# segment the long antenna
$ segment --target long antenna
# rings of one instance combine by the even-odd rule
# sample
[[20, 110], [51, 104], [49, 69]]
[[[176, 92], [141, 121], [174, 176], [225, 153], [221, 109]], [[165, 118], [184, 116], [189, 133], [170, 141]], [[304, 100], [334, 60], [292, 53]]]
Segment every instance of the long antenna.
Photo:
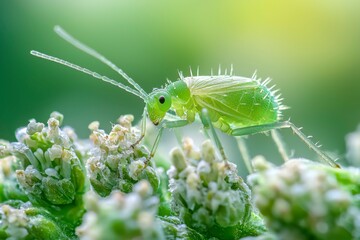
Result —
[[134, 88], [138, 90], [145, 99], [148, 95], [140, 86], [121, 69], [105, 57], [93, 49], [82, 43], [78, 40], [76, 39], [59, 26], [54, 26], [54, 31], [62, 38], [74, 46], [99, 60], [111, 68], [118, 73], [133, 86], [134, 86]]
[[61, 64], [79, 71], [92, 76], [96, 78], [109, 83], [123, 89], [128, 92], [133, 94], [139, 97], [145, 101], [147, 99], [144, 96], [134, 89], [130, 87], [116, 81], [105, 76], [103, 76], [86, 68], [81, 67], [77, 65], [64, 60], [59, 58], [55, 57], [36, 51], [32, 50], [30, 53], [35, 56], [41, 58], [54, 62]]

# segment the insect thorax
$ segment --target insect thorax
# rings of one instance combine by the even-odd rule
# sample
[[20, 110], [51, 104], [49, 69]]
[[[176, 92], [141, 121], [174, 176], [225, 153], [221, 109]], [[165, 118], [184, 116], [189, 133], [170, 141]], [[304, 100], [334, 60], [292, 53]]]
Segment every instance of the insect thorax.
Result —
[[194, 121], [197, 110], [196, 109], [189, 89], [185, 82], [181, 80], [175, 82], [173, 82], [166, 87], [167, 90], [172, 99], [172, 110], [174, 110], [179, 117], [187, 120], [190, 122]]

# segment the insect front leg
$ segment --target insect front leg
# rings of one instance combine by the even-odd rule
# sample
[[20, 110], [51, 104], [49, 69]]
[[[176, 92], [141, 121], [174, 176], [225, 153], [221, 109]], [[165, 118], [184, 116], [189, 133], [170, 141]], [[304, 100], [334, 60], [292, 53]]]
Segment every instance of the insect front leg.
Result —
[[224, 149], [218, 136], [213, 125], [207, 110], [206, 108], [203, 108], [201, 112], [200, 117], [205, 129], [210, 129], [212, 137], [215, 143], [215, 144], [219, 151], [222, 157], [226, 164], [227, 164], [227, 158], [225, 154]]
[[141, 142], [145, 135], [146, 129], [146, 107], [145, 107], [142, 115], [141, 130], [141, 134], [138, 140], [133, 144], [130, 146], [133, 148], [138, 144]]
[[189, 122], [186, 120], [178, 120], [172, 121], [164, 120], [162, 121], [160, 129], [155, 140], [152, 148], [150, 154], [145, 163], [148, 164], [148, 163], [152, 157], [154, 157], [155, 154], [157, 149], [164, 130], [166, 128], [176, 128], [186, 126]]
[[265, 132], [278, 129], [287, 128], [291, 128], [296, 135], [311, 149], [315, 152], [328, 164], [333, 167], [340, 168], [341, 168], [339, 164], [338, 164], [329, 156], [318, 148], [318, 146], [314, 143], [292, 123], [288, 121], [284, 121], [286, 122], [276, 122], [274, 123], [255, 126], [234, 129], [231, 131], [231, 135], [236, 136], [250, 135], [253, 134]]

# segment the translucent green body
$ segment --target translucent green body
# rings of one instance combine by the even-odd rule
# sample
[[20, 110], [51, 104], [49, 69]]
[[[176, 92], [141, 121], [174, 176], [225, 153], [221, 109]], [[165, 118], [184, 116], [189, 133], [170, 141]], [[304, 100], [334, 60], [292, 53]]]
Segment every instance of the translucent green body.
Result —
[[[156, 124], [160, 122], [169, 109], [173, 110], [179, 118], [186, 120], [190, 123], [194, 121], [196, 114], [200, 114], [203, 109], [207, 109], [211, 121], [215, 127], [226, 133], [230, 134], [233, 129], [237, 128], [254, 126], [276, 122], [279, 118], [280, 112], [279, 108], [280, 104], [270, 89], [263, 85], [258, 81], [254, 79], [238, 77], [225, 76], [209, 77], [200, 76], [198, 77], [190, 77], [171, 83], [164, 89], [155, 90], [149, 97], [147, 103], [149, 118]], [[165, 102], [159, 104], [159, 98], [165, 96]], [[164, 109], [164, 104], [167, 105]]]

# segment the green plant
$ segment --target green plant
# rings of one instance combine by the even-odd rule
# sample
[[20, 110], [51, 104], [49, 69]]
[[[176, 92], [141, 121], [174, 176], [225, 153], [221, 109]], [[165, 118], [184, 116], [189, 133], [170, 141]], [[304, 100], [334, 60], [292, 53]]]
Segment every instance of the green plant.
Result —
[[336, 169], [307, 160], [303, 159], [296, 159], [288, 161], [280, 167], [276, 167], [269, 163], [260, 156], [254, 162], [255, 168], [259, 171], [249, 176], [249, 181], [254, 191], [254, 201], [264, 218], [269, 230], [277, 234], [280, 239], [360, 239], [360, 229], [358, 225], [360, 218], [360, 173], [358, 169], [350, 168]]
[[[278, 167], [257, 156], [253, 161], [255, 172], [248, 177], [250, 188], [238, 174], [236, 165], [230, 162], [224, 162], [216, 155], [216, 149], [208, 139], [198, 148], [190, 138], [185, 138], [181, 147], [172, 150], [169, 157], [161, 156], [151, 164], [147, 164], [149, 152], [143, 143], [137, 143], [141, 133], [138, 127], [132, 125], [133, 119], [131, 115], [123, 115], [108, 133], [99, 128], [99, 122], [94, 122], [89, 125], [91, 131], [89, 140], [79, 140], [71, 127], [62, 127], [63, 115], [54, 111], [46, 124], [31, 120], [27, 126], [16, 131], [17, 142], [0, 141], [0, 239], [172, 239], [272, 239], [360, 239], [360, 200], [360, 171], [353, 167], [338, 169], [301, 159], [293, 159]], [[354, 164], [358, 160], [357, 150], [358, 131], [348, 137], [349, 154]]]

